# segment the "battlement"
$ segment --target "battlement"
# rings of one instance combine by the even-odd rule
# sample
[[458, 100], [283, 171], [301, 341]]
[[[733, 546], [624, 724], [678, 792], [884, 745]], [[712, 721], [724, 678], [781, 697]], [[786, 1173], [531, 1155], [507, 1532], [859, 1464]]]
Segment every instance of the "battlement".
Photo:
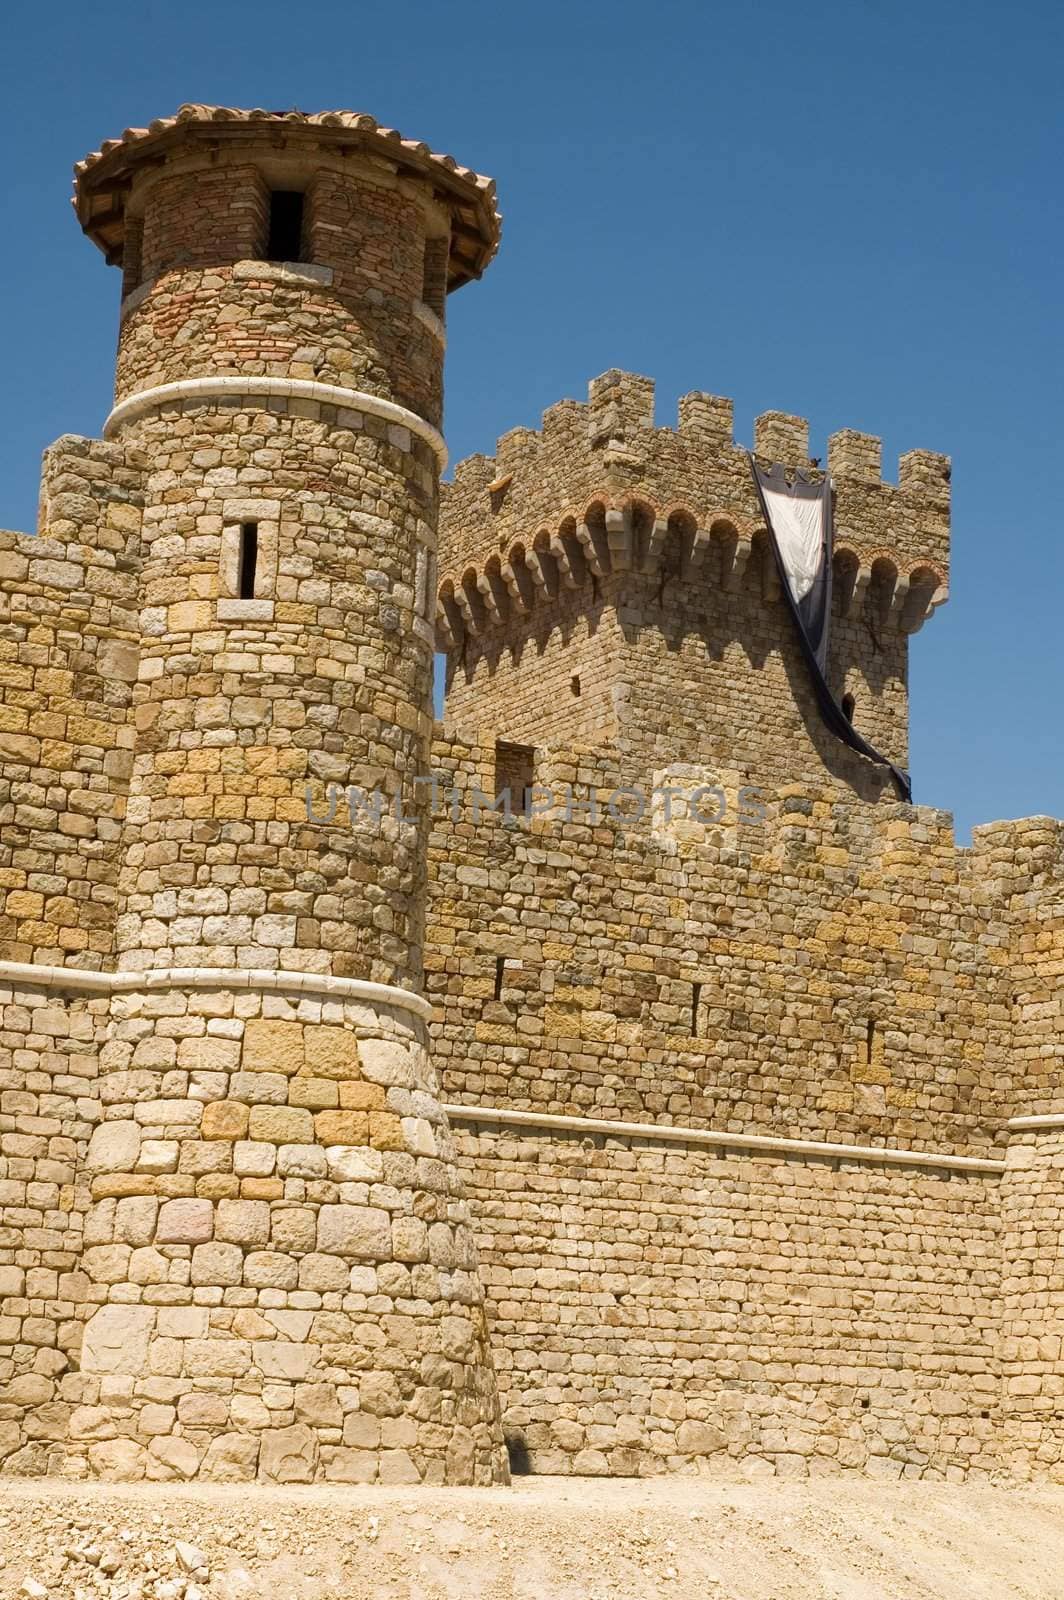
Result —
[[[462, 854], [476, 854], [475, 838], [492, 857], [505, 836], [532, 849], [556, 836], [591, 845], [604, 856], [617, 848], [699, 861], [707, 873], [722, 851], [732, 867], [744, 856], [769, 872], [782, 871], [797, 855], [828, 876], [850, 876], [855, 883], [870, 871], [925, 881], [938, 894], [947, 884], [972, 900], [1027, 915], [1057, 905], [1064, 883], [1064, 821], [1046, 816], [1001, 820], [975, 827], [971, 845], [957, 845], [953, 812], [941, 808], [897, 802], [870, 807], [841, 799], [830, 784], [752, 782], [738, 769], [679, 761], [648, 771], [640, 784], [632, 784], [612, 753], [556, 740], [527, 750], [524, 780], [533, 791], [525, 810], [513, 773], [500, 767], [500, 747], [492, 731], [435, 723], [433, 757], [439, 780], [435, 815], [461, 825]], [[510, 812], [495, 802], [504, 779], [512, 791]]]
[[[676, 759], [732, 761], [750, 772], [812, 781], [828, 772], [870, 801], [881, 798], [883, 773], [822, 732], [783, 597], [775, 556], [750, 471], [749, 450], [735, 441], [732, 401], [697, 392], [679, 400], [675, 427], [654, 426], [654, 382], [643, 376], [613, 370], [592, 381], [586, 401], [563, 400], [543, 413], [541, 429], [515, 428], [498, 439], [495, 457], [475, 456], [459, 464], [443, 498], [436, 619], [438, 646], [448, 652], [448, 710], [524, 743], [570, 738], [625, 747], [642, 767]], [[948, 458], [914, 450], [900, 459], [896, 484], [883, 480], [880, 440], [849, 428], [833, 435], [826, 451], [834, 495], [833, 623], [828, 678], [865, 738], [901, 766], [908, 764], [907, 640], [948, 597], [950, 500]], [[756, 418], [751, 449], [760, 458], [817, 476], [825, 470], [810, 451], [807, 419], [772, 410]]]
[[[438, 623], [441, 648], [453, 648], [465, 635], [516, 623], [562, 591], [624, 573], [715, 582], [728, 591], [747, 581], [759, 584], [767, 601], [778, 598], [778, 583], [750, 476], [746, 449], [734, 441], [732, 401], [697, 392], [679, 399], [676, 428], [654, 427], [654, 380], [615, 369], [590, 382], [587, 402], [565, 399], [544, 411], [540, 430], [513, 428], [498, 440], [494, 457], [475, 455], [456, 465], [453, 482], [445, 488], [441, 536]], [[844, 616], [871, 591], [880, 625], [912, 633], [948, 598], [950, 458], [918, 449], [899, 459], [897, 483], [883, 480], [880, 439], [848, 428], [831, 435], [826, 466], [835, 487], [836, 574]], [[770, 410], [756, 418], [752, 448], [759, 457], [816, 472], [821, 462], [809, 457], [809, 424], [804, 418]]]

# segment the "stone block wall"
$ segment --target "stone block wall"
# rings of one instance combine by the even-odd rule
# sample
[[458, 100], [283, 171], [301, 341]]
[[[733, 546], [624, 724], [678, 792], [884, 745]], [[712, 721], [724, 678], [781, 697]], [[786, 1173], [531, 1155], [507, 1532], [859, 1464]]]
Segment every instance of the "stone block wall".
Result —
[[1020, 1126], [1013, 1131], [1001, 1201], [1002, 1269], [1002, 1452], [1009, 1471], [1022, 1478], [1048, 1477], [1064, 1482], [1064, 1195], [1064, 1118], [1059, 1115], [1042, 1126]]
[[[958, 1476], [1000, 1470], [1060, 1476], [1058, 1132], [1023, 1128], [1024, 1112], [1059, 1113], [1060, 827], [1043, 818], [988, 826], [958, 850], [949, 815], [903, 805], [863, 807], [796, 784], [764, 795], [764, 820], [745, 819], [737, 803], [743, 774], [679, 763], [655, 777], [678, 791], [669, 818], [660, 799], [639, 819], [608, 807], [625, 774], [615, 754], [545, 745], [535, 752], [535, 779], [559, 800], [552, 814], [507, 819], [491, 809], [494, 743], [440, 733], [433, 753], [440, 789], [430, 851], [428, 982], [437, 1066], [472, 1204], [510, 1456], [528, 1471], [605, 1474], [705, 1470], [739, 1459], [753, 1472]], [[715, 782], [727, 806], [717, 826], [692, 821], [682, 795]]]
[[[765, 554], [747, 569], [736, 589], [723, 589], [716, 573], [704, 570], [667, 589], [657, 576], [636, 574], [603, 580], [593, 597], [566, 589], [542, 596], [531, 616], [470, 635], [449, 653], [448, 665], [448, 722], [460, 730], [489, 730], [501, 738], [535, 745], [552, 744], [614, 749], [629, 782], [642, 782], [669, 761], [721, 762], [742, 772], [746, 782], [771, 785], [803, 780], [821, 787], [828, 775], [843, 789], [872, 802], [894, 795], [888, 775], [834, 738], [823, 724], [789, 616], [781, 599], [765, 600]], [[897, 629], [883, 634], [880, 651], [862, 664], [868, 636], [865, 618], [843, 616], [843, 600], [836, 598], [831, 676], [838, 693], [853, 693], [862, 735], [907, 764], [907, 643]]]
[[[179, 264], [194, 269], [213, 269], [233, 255], [249, 259], [263, 255], [268, 224], [268, 191], [260, 170], [252, 163], [217, 158], [216, 150], [214, 162], [187, 163], [184, 170], [174, 171], [163, 167], [154, 183], [139, 185], [136, 248], [124, 252], [123, 289], [127, 294]], [[177, 339], [183, 327], [180, 323], [171, 329], [171, 337]], [[190, 342], [186, 335], [175, 348], [178, 353]], [[161, 301], [168, 306], [173, 317], [173, 302]]]
[[[435, 460], [423, 440], [381, 418], [281, 396], [273, 405], [182, 402], [130, 425], [150, 461], [139, 618], [142, 660], [135, 698], [137, 741], [117, 943], [125, 966], [282, 966], [417, 986], [423, 938], [423, 833], [411, 824], [330, 836], [337, 849], [322, 855], [322, 834], [307, 821], [307, 785], [320, 812], [324, 784], [358, 782], [393, 799], [410, 781], [422, 769], [430, 732], [431, 645], [418, 610], [417, 573], [432, 548]], [[243, 522], [257, 526], [259, 553], [255, 598], [236, 594], [237, 546]]]
[[1018, 929], [1012, 969], [1016, 1098], [1002, 1199], [1003, 1294], [1005, 1334], [1002, 1350], [1004, 1448], [1009, 1470], [1019, 1476], [1064, 1478], [1064, 899], [1060, 874], [1064, 827], [1058, 819], [1031, 818], [1009, 830], [1022, 842], [995, 888], [1009, 897]]
[[481, 1290], [467, 1217], [427, 1059], [422, 1027], [408, 1013], [331, 996], [328, 983], [299, 992], [245, 992], [205, 980], [189, 993], [170, 985], [122, 991], [112, 1001], [112, 1023], [101, 1053], [101, 1122], [95, 1127], [84, 1164], [91, 1187], [83, 1263], [93, 1283], [93, 1305], [76, 1373], [63, 1386], [72, 1406], [63, 1470], [151, 1477], [264, 1477], [282, 1481], [490, 1481], [502, 1471]]
[[[683, 397], [677, 429], [653, 427], [653, 383], [616, 371], [592, 382], [587, 404], [565, 401], [546, 412], [541, 433], [519, 428], [499, 439], [496, 456], [460, 462], [445, 493], [441, 528], [439, 630], [448, 653], [447, 712], [450, 725], [521, 742], [610, 744], [634, 781], [667, 762], [726, 762], [752, 782], [833, 781], [840, 792], [872, 801], [892, 798], [889, 777], [828, 734], [817, 710], [753, 489], [747, 451], [733, 443], [730, 402], [699, 394]], [[847, 430], [831, 439], [828, 465], [835, 491], [834, 617], [827, 677], [838, 699], [849, 696], [857, 730], [897, 764], [908, 764], [908, 636], [948, 594], [949, 466], [946, 458], [915, 451], [901, 460], [897, 485], [881, 481], [879, 440]], [[804, 419], [768, 412], [755, 424], [754, 453], [817, 477]]]
[[89, 1140], [102, 1115], [99, 1097], [97, 1043], [108, 1012], [107, 998], [72, 989], [57, 989], [3, 975], [0, 979], [0, 1471], [21, 1474], [43, 1474], [61, 1455], [72, 1407], [66, 1388], [78, 1364], [84, 1319], [91, 1311], [91, 1285], [84, 1265], [85, 1223], [91, 1200], [86, 1158]]
[[[475, 791], [492, 794], [493, 745], [444, 736], [434, 749], [442, 799], [431, 838], [427, 993], [436, 1006], [434, 1046], [448, 1101], [532, 1110], [873, 1143], [975, 1155], [1001, 1150], [1013, 1100], [1009, 927], [981, 892], [986, 870], [981, 849], [957, 851], [949, 814], [898, 805], [873, 808], [840, 803], [830, 790], [765, 790], [763, 824], [740, 820], [738, 775], [681, 765], [652, 776], [677, 792], [668, 822], [659, 801], [640, 821], [608, 812], [622, 770], [610, 757], [547, 746], [538, 755], [535, 780], [560, 797], [572, 790], [572, 812], [509, 821], [476, 803]], [[683, 795], [716, 782], [727, 805], [721, 826], [706, 826], [686, 818]], [[587, 809], [592, 791], [599, 797], [594, 824]]]
[[[474, 731], [490, 727], [496, 738], [536, 746], [555, 740], [590, 749], [616, 745], [622, 736], [625, 706], [618, 665], [626, 644], [618, 617], [608, 595], [601, 593], [590, 604], [586, 595], [563, 590], [552, 600], [545, 599], [525, 629], [489, 642], [470, 637], [447, 660], [447, 693], [449, 705], [462, 705], [458, 720], [470, 722]], [[465, 699], [462, 685], [481, 681], [484, 671], [504, 673], [509, 692], [493, 697], [490, 708], [477, 699]]]
[[138, 660], [137, 605], [144, 462], [137, 452], [122, 446], [66, 436], [44, 455], [38, 536], [0, 533], [0, 947], [0, 959], [86, 966], [100, 966], [112, 953], [120, 838], [134, 750], [130, 711]]
[[[655, 429], [651, 381], [615, 371], [455, 472], [436, 566], [444, 289], [481, 274], [499, 239], [491, 182], [363, 117], [189, 107], [106, 145], [78, 167], [78, 218], [124, 275], [118, 395], [105, 443], [64, 438], [45, 457], [39, 538], [0, 534], [0, 1464], [6, 1472], [163, 1479], [492, 1483], [514, 1468], [596, 1474], [709, 1470], [957, 1477], [996, 1469], [1064, 1479], [1061, 1224], [1064, 823], [992, 824], [958, 851], [947, 814], [893, 803], [880, 772], [826, 738], [811, 704], [727, 400], [684, 396], [675, 429]], [[847, 429], [829, 442], [837, 537], [832, 688], [855, 695], [856, 726], [900, 762], [907, 751], [907, 637], [947, 595], [950, 464], [917, 450], [883, 483], [878, 439]], [[753, 452], [816, 476], [804, 419], [770, 411], [756, 421]], [[458, 733], [436, 730], [436, 813], [427, 827], [434, 596]], [[261, 261], [276, 193], [305, 194], [298, 262]], [[503, 817], [491, 808], [499, 773], [535, 782], [536, 814]], [[383, 814], [335, 803], [347, 785], [384, 794]]]
[[445, 255], [450, 225], [446, 207], [434, 201], [425, 185], [388, 171], [384, 163], [355, 172], [341, 156], [331, 164], [319, 151], [294, 141], [284, 160], [283, 186], [303, 194], [303, 250], [288, 264], [266, 260], [270, 191], [261, 155], [251, 163], [237, 150], [188, 155], [178, 169], [138, 183], [135, 202], [142, 254], [126, 274], [117, 386], [120, 394], [199, 376], [251, 374], [318, 381], [368, 392], [397, 402], [437, 425], [442, 413], [442, 327], [436, 315], [411, 316], [411, 306], [421, 306], [426, 256], [442, 241]]
[[328, 988], [234, 994], [228, 985], [120, 987], [107, 999], [90, 996], [104, 981], [81, 977], [89, 992], [6, 984], [0, 1016], [6, 1065], [0, 1076], [0, 1282], [3, 1288], [0, 1450], [6, 1472], [121, 1477], [417, 1482], [494, 1481], [505, 1473], [480, 1282], [465, 1203], [426, 1053], [423, 1026], [408, 1014], [332, 996]]
[[458, 1124], [459, 1159], [474, 1209], [510, 1456], [534, 1472], [624, 1476], [713, 1470], [725, 1465], [789, 1477], [860, 1470], [878, 1477], [958, 1478], [996, 1468], [1001, 1404], [997, 1353], [1001, 1275], [997, 1179], [993, 1174], [921, 1172], [830, 1158], [677, 1146], [640, 1138], [477, 1125]]

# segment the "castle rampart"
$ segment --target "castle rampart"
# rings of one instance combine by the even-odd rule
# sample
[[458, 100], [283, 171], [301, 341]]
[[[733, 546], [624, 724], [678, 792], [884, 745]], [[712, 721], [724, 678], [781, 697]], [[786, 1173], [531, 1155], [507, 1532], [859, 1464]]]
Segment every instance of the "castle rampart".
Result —
[[[824, 733], [784, 605], [745, 450], [733, 443], [731, 402], [698, 393], [681, 399], [677, 428], [654, 428], [652, 381], [613, 371], [591, 383], [587, 404], [565, 401], [544, 413], [542, 432], [516, 429], [499, 440], [495, 459], [476, 457], [459, 464], [444, 499], [438, 623], [448, 655], [448, 715], [459, 726], [491, 729], [518, 743], [583, 742], [613, 745], [632, 775], [677, 759], [730, 764], [754, 782], [820, 781], [827, 768], [843, 789], [871, 800], [891, 793], [885, 776]], [[948, 459], [918, 450], [902, 458], [897, 485], [881, 481], [879, 440], [847, 430], [831, 438], [827, 466], [835, 488], [835, 590], [830, 679], [840, 699], [848, 694], [859, 731], [903, 767], [907, 761], [907, 638], [948, 593], [949, 471]], [[806, 420], [772, 412], [756, 420], [753, 448], [760, 458], [811, 471]]]
[[[494, 795], [494, 742], [445, 736], [434, 747], [441, 799], [432, 836], [429, 969], [437, 1063], [475, 1213], [508, 1439], [536, 1470], [599, 1474], [697, 1469], [706, 1456], [787, 1474], [857, 1469], [884, 1476], [1057, 1471], [1057, 1253], [1054, 1131], [1025, 1134], [1014, 1121], [1033, 1088], [1027, 1069], [1059, 1032], [1058, 952], [1029, 926], [1032, 905], [1056, 906], [1064, 862], [1059, 825], [1040, 818], [977, 829], [973, 847], [957, 849], [949, 815], [921, 807], [841, 803], [834, 789], [765, 791], [761, 819], [744, 818], [736, 803], [740, 775], [683, 764], [651, 774], [655, 787], [674, 791], [670, 821], [659, 798], [642, 817], [611, 754], [546, 746], [536, 752], [534, 815], [507, 817], [476, 798]], [[710, 784], [725, 806], [720, 824], [692, 819], [689, 796]], [[1043, 953], [1037, 1002], [1024, 969], [1036, 946]]]
[[[897, 802], [881, 770], [832, 738], [817, 716], [725, 399], [684, 396], [675, 428], [655, 428], [651, 380], [618, 371], [455, 470], [437, 544], [444, 297], [488, 265], [499, 231], [491, 182], [360, 115], [248, 112], [195, 106], [108, 144], [78, 167], [78, 219], [124, 277], [116, 400], [101, 441], [63, 438], [45, 456], [38, 535], [0, 534], [0, 1459], [5, 1473], [164, 1479], [490, 1483], [516, 1470], [611, 1474], [709, 1471], [1064, 1478], [1061, 1223], [1064, 824], [1045, 817], [989, 824], [958, 848], [948, 813]], [[754, 425], [757, 457], [832, 478], [837, 539], [829, 678], [861, 731], [897, 762], [907, 759], [907, 637], [947, 595], [949, 461], [914, 450], [885, 484], [876, 438], [846, 430], [813, 462], [804, 420], [770, 411]], [[447, 723], [431, 721], [431, 655], [437, 637], [449, 649]]]

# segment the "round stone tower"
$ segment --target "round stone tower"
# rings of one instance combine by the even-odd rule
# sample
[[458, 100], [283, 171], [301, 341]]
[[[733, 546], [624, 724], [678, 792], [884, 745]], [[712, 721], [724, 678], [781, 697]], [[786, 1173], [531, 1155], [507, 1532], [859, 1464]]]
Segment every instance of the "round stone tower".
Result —
[[445, 293], [481, 273], [498, 244], [492, 183], [361, 115], [248, 112], [192, 106], [107, 144], [77, 168], [77, 216], [124, 277], [116, 403], [104, 431], [145, 460], [136, 746], [117, 908], [117, 985], [100, 1065], [105, 1118], [92, 1140], [85, 1265], [94, 1290], [80, 1357], [84, 1404], [96, 1421], [70, 1443], [74, 1469], [120, 1476], [490, 1482], [506, 1473], [475, 1251], [427, 1052], [421, 984], [429, 743]]

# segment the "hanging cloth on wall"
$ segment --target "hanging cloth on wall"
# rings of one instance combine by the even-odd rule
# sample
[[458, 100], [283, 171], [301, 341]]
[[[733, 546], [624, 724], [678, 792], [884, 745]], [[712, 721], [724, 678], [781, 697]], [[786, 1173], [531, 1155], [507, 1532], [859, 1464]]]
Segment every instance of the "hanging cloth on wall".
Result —
[[830, 478], [817, 483], [796, 471], [790, 483], [781, 463], [762, 469], [751, 452], [749, 458], [753, 479], [781, 578], [782, 587], [798, 631], [801, 647], [811, 676], [820, 714], [831, 732], [864, 757], [889, 769], [901, 800], [912, 802], [909, 776], [862, 738], [830, 691], [826, 676], [830, 628], [833, 532]]

